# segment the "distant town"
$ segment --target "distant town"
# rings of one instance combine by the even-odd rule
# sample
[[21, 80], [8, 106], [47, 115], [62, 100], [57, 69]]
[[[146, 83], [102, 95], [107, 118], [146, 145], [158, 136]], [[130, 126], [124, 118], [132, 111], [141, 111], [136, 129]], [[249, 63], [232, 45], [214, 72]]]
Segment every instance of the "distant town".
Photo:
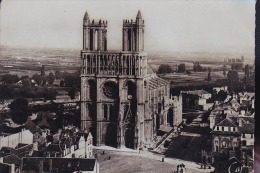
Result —
[[37, 49], [20, 49], [2, 46], [0, 56], [0, 173], [32, 173], [36, 172], [71, 173], [92, 173], [149, 172], [181, 173], [210, 172], [214, 173], [227, 172], [238, 172], [249, 173], [253, 171], [254, 153], [255, 93], [255, 65], [251, 56], [241, 54], [235, 57], [222, 54], [215, 60], [209, 57], [197, 55], [194, 60], [190, 54], [188, 59], [157, 54], [147, 54], [144, 49], [144, 20], [140, 11], [138, 11], [135, 20], [123, 20], [123, 35], [122, 51], [107, 51], [107, 40], [106, 33], [107, 21], [100, 20], [96, 21], [92, 20], [86, 11], [83, 20], [83, 47], [81, 51]]

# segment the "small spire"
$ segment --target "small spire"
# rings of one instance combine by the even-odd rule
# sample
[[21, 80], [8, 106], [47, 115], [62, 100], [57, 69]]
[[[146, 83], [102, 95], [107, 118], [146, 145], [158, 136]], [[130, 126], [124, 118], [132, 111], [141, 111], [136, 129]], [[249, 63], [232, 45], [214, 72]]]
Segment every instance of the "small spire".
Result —
[[84, 20], [89, 20], [89, 16], [87, 11], [86, 11], [84, 16]]
[[136, 19], [142, 19], [142, 16], [140, 11], [139, 9], [137, 15]]

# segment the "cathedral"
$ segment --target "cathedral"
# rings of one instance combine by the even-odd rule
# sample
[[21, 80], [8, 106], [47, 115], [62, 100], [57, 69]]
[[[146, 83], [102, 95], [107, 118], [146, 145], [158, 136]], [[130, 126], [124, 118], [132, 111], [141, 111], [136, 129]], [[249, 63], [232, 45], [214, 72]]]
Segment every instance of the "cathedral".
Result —
[[83, 21], [83, 48], [81, 52], [81, 58], [82, 62], [81, 67], [81, 130], [87, 129], [92, 133], [94, 145], [98, 146], [105, 145], [120, 148], [125, 147], [135, 149], [142, 147], [147, 147], [152, 143], [159, 129], [165, 127], [175, 129], [182, 121], [182, 100], [181, 96], [170, 97], [170, 83], [158, 77], [151, 69], [147, 62], [147, 54], [144, 50], [144, 21], [139, 10], [135, 20], [123, 20], [122, 37], [122, 51], [107, 51], [107, 29], [108, 25], [107, 21], [101, 20], [91, 20], [87, 12], [85, 13]]

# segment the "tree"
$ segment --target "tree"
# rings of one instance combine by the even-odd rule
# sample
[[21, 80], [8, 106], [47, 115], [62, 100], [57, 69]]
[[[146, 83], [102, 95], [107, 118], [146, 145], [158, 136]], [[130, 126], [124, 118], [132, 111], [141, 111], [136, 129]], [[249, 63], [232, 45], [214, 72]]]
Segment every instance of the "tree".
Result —
[[61, 74], [60, 70], [56, 70], [55, 73], [55, 77], [56, 79], [60, 79], [61, 78]]
[[203, 69], [199, 62], [197, 60], [193, 65], [193, 71], [196, 72], [201, 72]]
[[211, 68], [209, 66], [208, 71], [207, 81], [209, 81], [207, 82], [211, 81]]
[[246, 64], [244, 68], [245, 74], [245, 76], [249, 76], [250, 74], [250, 67], [247, 63], [247, 66]]
[[179, 64], [178, 67], [178, 68], [177, 72], [180, 73], [185, 73], [186, 69], [185, 64], [181, 63], [183, 64]]
[[36, 74], [33, 75], [32, 78], [36, 83], [38, 85], [40, 85], [41, 84], [43, 79], [42, 79], [41, 75], [40, 75], [36, 73]]
[[157, 73], [159, 74], [163, 74], [172, 73], [173, 71], [170, 65], [166, 64], [161, 64], [158, 69]]
[[226, 76], [226, 65], [223, 65], [223, 75]]
[[16, 75], [6, 74], [2, 76], [2, 79], [3, 83], [7, 84], [11, 84], [15, 83], [19, 81], [19, 79], [18, 75]]
[[75, 99], [76, 89], [76, 87], [71, 87], [69, 91], [68, 90], [68, 95], [69, 95], [71, 99]]
[[13, 95], [14, 91], [14, 87], [9, 85], [3, 84], [4, 85], [0, 85], [0, 99], [5, 99], [12, 98], [14, 94]]
[[230, 92], [236, 92], [238, 88], [239, 83], [239, 79], [238, 72], [234, 70], [230, 70], [227, 75], [227, 77], [229, 89]]
[[65, 84], [63, 79], [62, 81], [61, 79], [60, 83], [60, 87], [64, 87]]
[[186, 74], [189, 74], [187, 75], [191, 74], [191, 71], [190, 70], [186, 70]]
[[43, 91], [43, 98], [46, 100], [52, 100], [56, 99], [57, 91], [51, 88], [50, 89], [46, 87], [44, 87], [42, 93]]
[[231, 64], [231, 70], [239, 70], [243, 69], [243, 63], [235, 63]]
[[20, 80], [22, 80], [30, 77], [27, 75], [23, 75], [20, 77]]
[[74, 73], [75, 74], [67, 73], [62, 74], [64, 75], [64, 82], [66, 87], [70, 87], [75, 86], [77, 81], [79, 81], [77, 80], [81, 78], [79, 76], [75, 76], [78, 74]]
[[31, 86], [31, 82], [29, 78], [24, 79], [22, 80], [22, 84], [24, 88], [29, 88]]
[[224, 101], [227, 97], [228, 93], [225, 91], [221, 90], [217, 93], [217, 97], [219, 101]]
[[43, 86], [47, 85], [46, 84], [46, 80], [47, 79], [43, 78], [42, 83]]
[[22, 124], [26, 123], [28, 116], [30, 116], [30, 114], [31, 114], [29, 109], [28, 102], [25, 98], [21, 97], [16, 99], [12, 102], [11, 103], [9, 106], [11, 113], [11, 118], [13, 121], [14, 122], [18, 124]]
[[78, 70], [73, 73], [72, 74], [73, 78], [74, 76], [73, 82], [73, 86], [75, 86], [80, 87], [81, 83], [81, 78], [80, 77], [81, 73], [80, 69]]
[[45, 67], [46, 66], [42, 65], [41, 70], [41, 77], [44, 77], [45, 75]]
[[48, 84], [52, 85], [55, 79], [54, 75], [51, 71], [48, 76]]

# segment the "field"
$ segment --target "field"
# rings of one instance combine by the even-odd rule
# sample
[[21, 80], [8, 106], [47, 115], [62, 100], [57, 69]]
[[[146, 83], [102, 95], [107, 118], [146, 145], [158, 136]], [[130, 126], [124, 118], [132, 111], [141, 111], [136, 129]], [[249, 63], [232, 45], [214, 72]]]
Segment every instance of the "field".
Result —
[[[211, 74], [211, 81], [209, 82], [208, 83], [205, 79], [207, 78], [208, 72], [196, 72], [191, 74], [177, 73], [168, 74], [164, 75], [161, 75], [159, 76], [169, 81], [171, 81], [171, 87], [182, 86], [197, 85], [201, 85], [211, 83], [217, 82], [215, 81], [220, 80], [228, 78], [227, 77], [223, 75], [223, 71], [212, 71]], [[240, 73], [239, 71], [239, 77], [242, 78], [244, 74], [245, 73], [241, 71]]]
[[[53, 71], [57, 69], [68, 72], [78, 70], [80, 66], [81, 59], [80, 58], [80, 49], [76, 50], [64, 49], [48, 49], [38, 48], [28, 49], [4, 47], [0, 47], [0, 74], [5, 72], [14, 74], [31, 76], [31, 75], [39, 72], [42, 65], [44, 65], [47, 72]], [[235, 53], [231, 54], [217, 53], [206, 53], [208, 52], [200, 53], [176, 53], [154, 52], [148, 52], [148, 63], [155, 72], [156, 72], [160, 64], [169, 64], [172, 68], [172, 69], [176, 70], [178, 64], [185, 63], [186, 69], [191, 70], [193, 66], [193, 62], [198, 61], [200, 62], [201, 66], [205, 68], [210, 67], [214, 70], [215, 69], [220, 69], [223, 65], [223, 61], [225, 57], [234, 58], [239, 58], [244, 55], [246, 63], [253, 63], [254, 56], [250, 54], [239, 54]], [[188, 79], [185, 75], [181, 77]], [[212, 72], [213, 78], [216, 78]], [[203, 80], [206, 77], [202, 75]], [[190, 78], [195, 77], [191, 75]], [[217, 75], [221, 77], [221, 74]]]
[[62, 71], [73, 72], [79, 69], [80, 65], [80, 50], [70, 50], [48, 49], [26, 49], [12, 48], [0, 47], [0, 74], [7, 73], [20, 75], [28, 75], [29, 77], [36, 73], [39, 73], [42, 65], [45, 65], [46, 73], [53, 72], [58, 69]]

